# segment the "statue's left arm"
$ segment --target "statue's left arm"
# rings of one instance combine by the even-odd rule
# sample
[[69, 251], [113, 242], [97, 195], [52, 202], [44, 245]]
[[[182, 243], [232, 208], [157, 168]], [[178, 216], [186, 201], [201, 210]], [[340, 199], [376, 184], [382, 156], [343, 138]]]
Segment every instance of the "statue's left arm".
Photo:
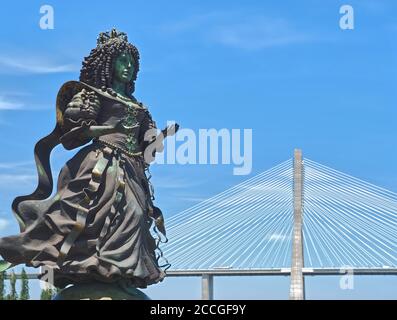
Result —
[[153, 120], [150, 113], [146, 108], [144, 119], [141, 124], [141, 135], [140, 139], [141, 143], [141, 149], [145, 151], [149, 147], [148, 152], [150, 149], [150, 154], [146, 154], [145, 159], [147, 163], [153, 162], [156, 152], [162, 152], [164, 148], [163, 142], [166, 137], [174, 135], [178, 131], [179, 127], [178, 123], [173, 124], [158, 132], [156, 124]]

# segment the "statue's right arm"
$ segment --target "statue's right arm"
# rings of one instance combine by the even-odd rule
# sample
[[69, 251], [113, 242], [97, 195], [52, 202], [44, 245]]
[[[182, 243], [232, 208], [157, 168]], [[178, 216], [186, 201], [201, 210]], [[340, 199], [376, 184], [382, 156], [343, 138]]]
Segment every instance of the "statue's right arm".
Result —
[[[66, 109], [64, 113], [64, 119], [68, 124], [65, 129], [69, 130], [76, 126], [81, 126], [83, 127], [79, 134], [80, 138], [95, 138], [104, 135], [116, 132], [116, 128], [111, 126], [100, 125], [96, 125], [96, 119], [100, 109], [101, 105], [97, 95], [92, 90], [91, 92], [84, 89], [83, 90], [74, 95], [72, 99], [68, 104]], [[85, 122], [89, 122], [93, 125], [88, 126], [81, 125]]]
[[101, 125], [99, 126], [93, 126], [87, 127], [85, 131], [81, 134], [85, 137], [88, 138], [94, 138], [113, 133], [118, 132], [117, 127], [113, 126], [107, 126]]
[[[100, 137], [100, 136], [118, 132], [125, 133], [132, 128], [124, 127], [122, 119], [114, 125], [97, 125], [96, 120], [98, 114], [101, 106], [98, 98], [94, 91], [90, 92], [84, 89], [75, 95], [67, 106], [67, 107], [64, 113], [64, 122], [68, 124], [65, 127], [67, 132], [75, 127], [79, 127], [79, 137], [82, 139], [90, 139]], [[90, 125], [86, 124], [90, 122]]]
[[100, 102], [95, 92], [91, 91], [91, 92], [84, 89], [74, 95], [72, 99], [68, 104], [64, 113], [64, 119], [73, 123], [79, 123], [84, 120], [95, 120], [99, 112], [100, 108]]
[[139, 127], [139, 124], [133, 125], [135, 126], [129, 127], [124, 125], [124, 119], [119, 120], [114, 126], [109, 125], [107, 126], [98, 126], [96, 125], [88, 127], [84, 133], [82, 134], [86, 137], [93, 138], [108, 134], [119, 132], [117, 133], [123, 133], [127, 134], [130, 130], [136, 127]]

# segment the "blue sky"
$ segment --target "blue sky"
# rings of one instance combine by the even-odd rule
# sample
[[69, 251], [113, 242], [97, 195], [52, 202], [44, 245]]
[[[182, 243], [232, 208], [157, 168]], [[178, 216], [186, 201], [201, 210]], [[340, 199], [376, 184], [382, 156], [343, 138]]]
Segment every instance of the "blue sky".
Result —
[[[141, 68], [136, 86], [136, 97], [148, 105], [154, 118], [162, 128], [168, 120], [176, 120], [182, 127], [196, 129], [203, 128], [253, 128], [253, 176], [291, 157], [294, 147], [300, 147], [308, 158], [388, 189], [397, 192], [396, 90], [397, 60], [395, 1], [358, 0], [342, 1], [287, 0], [279, 1], [173, 1], [164, 2], [108, 1], [10, 1], [1, 3], [0, 89], [0, 235], [17, 233], [17, 225], [11, 214], [10, 204], [15, 196], [32, 192], [37, 182], [33, 159], [33, 145], [51, 131], [55, 123], [54, 103], [58, 88], [66, 81], [78, 78], [81, 61], [95, 45], [97, 34], [114, 27], [126, 32], [141, 54]], [[248, 178], [232, 175], [232, 165], [159, 165], [152, 168], [157, 203], [168, 217]], [[340, 291], [337, 278], [313, 278], [308, 280], [308, 297], [321, 298], [397, 298], [396, 278], [383, 277], [372, 279], [363, 277], [356, 280], [357, 288], [351, 292]], [[217, 281], [218, 298], [226, 297], [288, 298], [288, 282], [286, 278], [257, 279], [249, 286], [241, 279]], [[152, 297], [167, 298], [169, 289], [176, 298], [199, 298], [199, 279], [167, 279], [164, 283], [147, 290]], [[339, 27], [339, 7], [349, 3], [355, 10], [355, 30], [342, 31]], [[55, 13], [55, 30], [39, 29], [40, 7], [43, 3], [53, 5]], [[74, 153], [58, 147], [52, 155], [52, 166], [56, 176], [62, 166]]]

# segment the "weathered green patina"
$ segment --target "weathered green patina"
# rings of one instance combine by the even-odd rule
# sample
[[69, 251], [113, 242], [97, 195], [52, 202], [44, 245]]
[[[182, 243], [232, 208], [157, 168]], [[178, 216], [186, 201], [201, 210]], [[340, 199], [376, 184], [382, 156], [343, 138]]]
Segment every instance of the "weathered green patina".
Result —
[[[113, 30], [99, 35], [97, 45], [84, 60], [80, 75], [80, 81], [68, 81], [58, 91], [56, 107], [56, 125], [53, 131], [37, 143], [34, 150], [39, 182], [37, 188], [32, 194], [15, 198], [11, 206], [20, 226], [21, 234], [0, 238], [0, 254], [6, 261], [0, 261], [0, 272], [19, 264], [25, 264], [30, 267], [46, 267], [52, 275], [52, 284], [59, 288], [66, 288], [58, 294], [57, 299], [148, 299], [139, 289], [164, 280], [167, 265], [160, 265], [156, 253], [161, 253], [159, 247], [160, 239], [155, 239], [151, 233], [150, 228], [154, 222], [158, 230], [165, 236], [164, 220], [160, 209], [154, 206], [150, 183], [145, 171], [151, 163], [143, 156], [146, 148], [157, 139], [156, 135], [149, 142], [144, 139], [145, 133], [156, 128], [148, 109], [133, 96], [139, 65], [139, 53], [136, 47], [127, 41], [127, 34]], [[60, 143], [68, 150], [82, 147], [65, 165], [59, 174], [56, 194], [52, 198], [53, 183], [50, 161], [50, 153]], [[161, 131], [163, 135], [174, 134], [178, 126]]]

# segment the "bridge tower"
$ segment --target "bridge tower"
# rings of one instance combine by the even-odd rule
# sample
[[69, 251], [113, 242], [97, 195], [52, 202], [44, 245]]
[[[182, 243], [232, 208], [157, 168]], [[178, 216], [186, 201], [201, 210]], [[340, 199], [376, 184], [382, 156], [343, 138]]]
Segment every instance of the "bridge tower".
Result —
[[304, 262], [303, 255], [303, 234], [302, 230], [303, 222], [303, 208], [302, 204], [303, 200], [303, 167], [302, 152], [299, 148], [294, 150], [293, 173], [293, 193], [294, 213], [293, 228], [291, 272], [290, 287], [290, 300], [305, 300], [305, 289], [303, 271]]

